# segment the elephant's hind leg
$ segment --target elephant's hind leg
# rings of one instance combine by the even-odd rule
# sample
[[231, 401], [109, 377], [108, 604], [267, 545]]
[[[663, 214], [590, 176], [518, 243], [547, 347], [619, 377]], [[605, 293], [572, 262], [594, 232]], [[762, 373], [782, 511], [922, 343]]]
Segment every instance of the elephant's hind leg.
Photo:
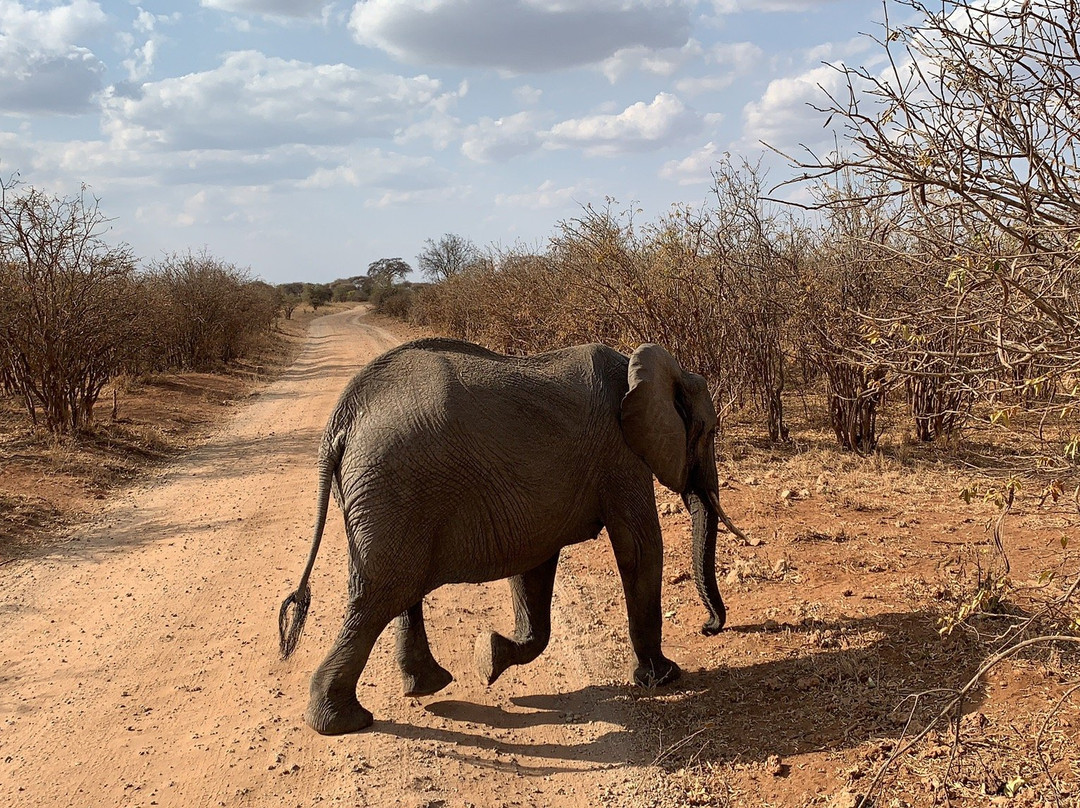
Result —
[[423, 612], [423, 601], [421, 600], [397, 617], [397, 657], [403, 678], [404, 692], [406, 696], [425, 696], [438, 692], [453, 681], [453, 676], [436, 661], [431, 652], [425, 628]]
[[511, 639], [494, 632], [482, 632], [476, 639], [474, 658], [481, 679], [490, 686], [509, 666], [526, 664], [536, 659], [546, 647], [550, 637], [552, 596], [559, 553], [532, 570], [509, 579], [515, 616], [515, 633]]
[[375, 642], [382, 631], [403, 605], [386, 604], [386, 600], [365, 591], [363, 586], [350, 586], [350, 599], [341, 631], [332, 648], [311, 679], [309, 702], [305, 716], [307, 723], [320, 734], [335, 735], [353, 732], [369, 727], [373, 722], [373, 715], [361, 705], [356, 696], [356, 686]]

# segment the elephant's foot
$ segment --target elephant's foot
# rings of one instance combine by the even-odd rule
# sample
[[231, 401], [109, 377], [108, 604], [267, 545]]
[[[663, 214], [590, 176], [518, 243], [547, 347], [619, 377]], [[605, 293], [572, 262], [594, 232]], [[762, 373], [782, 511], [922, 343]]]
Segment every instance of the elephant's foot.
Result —
[[416, 697], [431, 695], [441, 690], [451, 683], [454, 678], [451, 673], [433, 661], [430, 665], [422, 669], [402, 673], [404, 692], [405, 696]]
[[361, 706], [353, 694], [350, 698], [341, 697], [332, 699], [328, 697], [317, 697], [313, 694], [305, 714], [305, 721], [317, 732], [324, 735], [338, 735], [350, 733], [365, 729], [373, 724], [373, 714]]
[[474, 661], [481, 680], [487, 685], [494, 683], [498, 678], [511, 664], [507, 647], [510, 642], [497, 633], [488, 631], [479, 633], [474, 648]]
[[665, 685], [673, 682], [678, 679], [681, 674], [681, 670], [677, 664], [662, 656], [654, 662], [640, 664], [634, 672], [633, 677], [635, 683], [640, 686], [650, 688]]
[[533, 636], [526, 639], [511, 639], [494, 632], [489, 631], [478, 634], [474, 649], [474, 662], [481, 678], [489, 686], [510, 666], [528, 664], [537, 658], [547, 645], [547, 635], [540, 637]]

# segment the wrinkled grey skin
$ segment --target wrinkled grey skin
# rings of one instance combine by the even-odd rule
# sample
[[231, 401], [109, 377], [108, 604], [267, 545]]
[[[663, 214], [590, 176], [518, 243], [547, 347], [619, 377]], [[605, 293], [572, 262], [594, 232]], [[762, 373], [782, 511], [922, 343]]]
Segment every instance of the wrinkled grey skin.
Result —
[[662, 539], [651, 477], [682, 495], [694, 520], [693, 575], [710, 617], [702, 630], [710, 635], [722, 629], [726, 613], [714, 579], [717, 518], [730, 525], [720, 508], [714, 450], [715, 412], [703, 377], [684, 372], [663, 347], [643, 344], [630, 358], [602, 345], [579, 346], [526, 358], [506, 357], [465, 342], [433, 338], [405, 344], [376, 359], [349, 383], [330, 419], [321, 445], [315, 535], [301, 583], [281, 606], [281, 651], [286, 658], [295, 648], [310, 601], [309, 578], [319, 546], [332, 490], [343, 511], [350, 552], [349, 601], [341, 634], [312, 678], [306, 720], [320, 734], [340, 734], [369, 727], [373, 717], [356, 699], [356, 684], [378, 635], [397, 617], [398, 656], [407, 695], [428, 695], [446, 686], [453, 677], [433, 659], [424, 629], [422, 597], [443, 584], [510, 578], [516, 624], [513, 638], [485, 631], [476, 639], [475, 660], [482, 678], [490, 684], [508, 667], [533, 661], [548, 644], [553, 583], [561, 547], [594, 538], [607, 527], [626, 597], [630, 637], [636, 657], [635, 682], [649, 687], [673, 681], [680, 669], [661, 652]]

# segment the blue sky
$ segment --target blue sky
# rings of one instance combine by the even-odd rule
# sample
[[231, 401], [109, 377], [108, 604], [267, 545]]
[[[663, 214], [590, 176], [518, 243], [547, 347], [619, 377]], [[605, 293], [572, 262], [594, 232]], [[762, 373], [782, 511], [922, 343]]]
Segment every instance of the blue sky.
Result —
[[[327, 280], [361, 273], [379, 257], [402, 257], [412, 265], [425, 240], [453, 231], [481, 245], [542, 245], [559, 222], [608, 197], [639, 207], [652, 220], [676, 202], [701, 204], [709, 198], [710, 170], [725, 153], [754, 162], [762, 156], [761, 139], [789, 152], [803, 143], [827, 151], [832, 138], [807, 102], [821, 100], [819, 84], [836, 89], [840, 76], [822, 63], [874, 64], [880, 50], [861, 33], [876, 33], [883, 8], [876, 0], [374, 0], [359, 3], [304, 0], [210, 0], [171, 4], [114, 0], [0, 0], [0, 173], [66, 196], [87, 183], [114, 222], [109, 238], [129, 243], [140, 258], [150, 261], [168, 252], [202, 248], [271, 282]], [[791, 170], [768, 155], [769, 180], [786, 179]]]

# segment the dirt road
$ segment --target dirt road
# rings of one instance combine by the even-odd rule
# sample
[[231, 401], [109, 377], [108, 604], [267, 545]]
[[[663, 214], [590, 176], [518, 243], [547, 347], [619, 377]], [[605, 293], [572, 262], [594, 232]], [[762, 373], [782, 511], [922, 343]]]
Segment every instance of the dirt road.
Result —
[[346, 559], [340, 517], [335, 510], [315, 571], [313, 611], [297, 654], [287, 662], [278, 660], [276, 619], [279, 602], [294, 587], [308, 550], [314, 498], [314, 460], [322, 428], [342, 386], [364, 363], [397, 342], [396, 338], [352, 311], [316, 319], [299, 359], [278, 381], [243, 405], [208, 444], [119, 499], [45, 558], [19, 561], [0, 568], [0, 794], [2, 803], [23, 806], [411, 805], [436, 806], [630, 803], [645, 771], [629, 763], [649, 754], [634, 748], [624, 623], [598, 618], [597, 604], [622, 604], [613, 571], [582, 590], [584, 562], [571, 551], [559, 569], [552, 645], [536, 664], [510, 671], [489, 689], [477, 682], [470, 656], [474, 637], [486, 625], [508, 630], [513, 623], [506, 584], [448, 587], [428, 598], [429, 633], [435, 654], [457, 680], [438, 695], [420, 700], [403, 698], [389, 631], [382, 637], [360, 682], [360, 700], [375, 713], [376, 724], [364, 734], [323, 739], [302, 724], [309, 676], [339, 628], [344, 599]]

